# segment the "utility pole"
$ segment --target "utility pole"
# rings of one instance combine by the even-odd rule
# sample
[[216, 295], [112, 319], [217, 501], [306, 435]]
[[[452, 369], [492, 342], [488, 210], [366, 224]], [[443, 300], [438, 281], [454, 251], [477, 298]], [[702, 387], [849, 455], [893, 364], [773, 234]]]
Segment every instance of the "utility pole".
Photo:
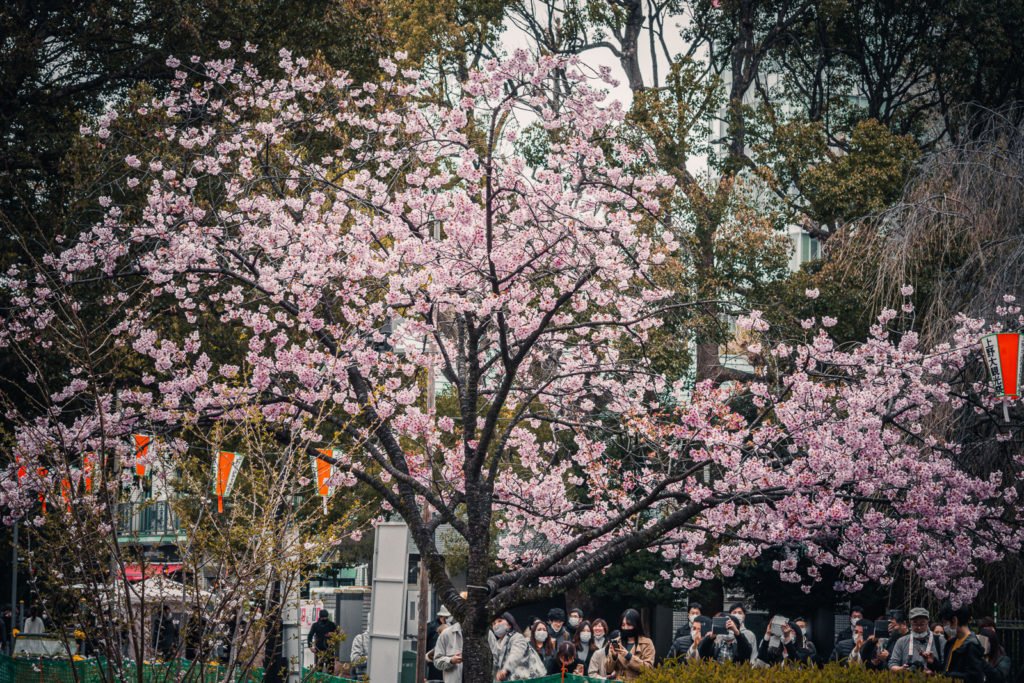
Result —
[[[426, 647], [429, 604], [428, 596], [429, 592], [429, 582], [426, 565], [421, 551], [421, 558], [419, 563], [418, 582], [419, 593], [417, 607], [417, 647], [416, 670], [416, 683], [423, 683], [426, 678]], [[427, 415], [433, 418], [436, 408], [436, 373], [433, 361], [427, 367]], [[435, 220], [433, 228], [433, 239], [440, 240], [440, 223]], [[424, 522], [429, 522], [430, 516], [428, 505], [425, 500], [422, 512]], [[439, 313], [435, 313], [434, 320], [435, 328], [439, 322]]]
[[19, 525], [16, 519], [13, 526], [12, 539], [12, 564], [11, 569], [12, 573], [11, 584], [11, 622], [10, 626], [11, 632], [9, 633], [11, 645], [9, 654], [13, 654], [14, 641], [13, 630], [18, 627], [18, 605], [17, 601], [18, 583], [18, 531]]

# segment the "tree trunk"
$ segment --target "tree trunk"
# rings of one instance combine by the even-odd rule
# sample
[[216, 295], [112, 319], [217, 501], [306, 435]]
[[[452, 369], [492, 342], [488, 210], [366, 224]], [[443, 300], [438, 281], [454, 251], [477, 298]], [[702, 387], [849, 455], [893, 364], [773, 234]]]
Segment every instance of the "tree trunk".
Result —
[[492, 683], [493, 679], [492, 668], [492, 656], [488, 639], [488, 624], [479, 622], [472, 625], [472, 630], [466, 629], [470, 624], [463, 624], [463, 683]]

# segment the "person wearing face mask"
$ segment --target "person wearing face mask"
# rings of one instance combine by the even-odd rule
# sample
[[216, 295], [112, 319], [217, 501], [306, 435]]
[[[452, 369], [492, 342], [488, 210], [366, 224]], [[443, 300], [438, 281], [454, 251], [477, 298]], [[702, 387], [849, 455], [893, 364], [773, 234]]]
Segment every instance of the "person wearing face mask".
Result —
[[910, 610], [910, 632], [898, 638], [891, 646], [888, 668], [894, 671], [910, 670], [930, 673], [939, 672], [942, 658], [942, 639], [929, 629], [929, 613], [925, 608], [915, 607]]
[[548, 674], [553, 673], [553, 669], [556, 657], [556, 644], [555, 639], [550, 636], [548, 625], [542, 621], [538, 621], [532, 626], [531, 633], [530, 644], [540, 657]]
[[[573, 641], [577, 654], [577, 658], [582, 665], [582, 672], [587, 671], [596, 648], [593, 637], [593, 629], [591, 623], [586, 620], [582, 620], [576, 629]], [[579, 675], [586, 675], [582, 673]]]
[[[433, 665], [441, 672], [442, 683], [461, 683], [463, 663], [462, 657], [463, 637], [460, 624], [454, 620], [447, 608], [443, 607], [442, 609], [446, 618], [446, 626], [438, 637], [433, 652]], [[465, 599], [465, 593], [461, 597]]]
[[808, 620], [804, 617], [799, 617], [793, 621], [799, 629], [803, 637], [804, 647], [808, 650], [810, 663], [816, 663], [818, 655], [815, 643], [813, 641], [810, 636]]
[[604, 666], [604, 673], [609, 677], [627, 681], [637, 679], [644, 670], [654, 667], [655, 651], [653, 642], [646, 635], [638, 611], [634, 609], [626, 609], [621, 618], [620, 637], [612, 639]]
[[590, 660], [585, 669], [587, 677], [594, 678], [604, 678], [604, 666], [607, 656], [609, 648], [609, 628], [607, 622], [600, 618], [596, 618], [591, 624], [591, 628], [593, 635], [592, 643], [594, 650], [590, 656]]
[[887, 670], [892, 648], [898, 640], [909, 632], [905, 613], [899, 609], [892, 609], [887, 612], [888, 628], [888, 637], [881, 639], [869, 639], [862, 651], [862, 656], [867, 669], [881, 671]]
[[870, 633], [874, 625], [871, 620], [862, 619], [853, 625], [853, 637], [839, 640], [835, 645], [830, 661], [834, 661], [850, 665], [859, 665], [862, 661], [862, 651], [866, 642], [871, 638]]
[[750, 647], [750, 660], [752, 664], [756, 658], [757, 652], [757, 640], [755, 634], [745, 627], [746, 611], [743, 603], [735, 603], [730, 608], [729, 614], [738, 620], [740, 628], [739, 635], [746, 639]]
[[689, 649], [693, 642], [693, 638], [691, 632], [695, 619], [700, 616], [702, 607], [699, 603], [691, 603], [689, 607], [688, 622], [677, 629], [675, 636], [667, 655], [667, 659], [677, 658], [686, 656]]
[[980, 629], [980, 635], [984, 635], [989, 643], [989, 649], [985, 656], [983, 664], [986, 683], [1009, 683], [1012, 679], [1012, 662], [1001, 643], [994, 626], [985, 626]]
[[571, 639], [565, 626], [566, 622], [566, 615], [564, 610], [560, 608], [552, 608], [547, 615], [547, 623], [550, 637], [557, 643]]
[[836, 634], [836, 641], [837, 643], [842, 640], [853, 640], [853, 630], [857, 623], [864, 619], [865, 610], [860, 605], [853, 605], [850, 610], [850, 628], [843, 629]]
[[[701, 659], [700, 648], [705, 638], [712, 634], [713, 621], [710, 617], [699, 616], [694, 618], [690, 625], [689, 638], [689, 644], [686, 650], [683, 654], [687, 660], [697, 659]], [[713, 649], [709, 654], [706, 649], [707, 656], [714, 656]]]
[[961, 679], [969, 683], [984, 683], [985, 678], [984, 667], [984, 647], [976, 634], [972, 633], [969, 624], [971, 616], [969, 608], [962, 607], [946, 610], [941, 615], [943, 623], [948, 623], [953, 632], [953, 639], [947, 642], [944, 658], [944, 675], [951, 678]]
[[806, 648], [803, 632], [795, 620], [790, 620], [781, 626], [782, 638], [773, 637], [770, 622], [758, 651], [757, 658], [766, 665], [804, 664], [811, 660], [811, 652]]
[[713, 632], [713, 621], [706, 617], [700, 617], [694, 620], [693, 636], [694, 642], [690, 649], [689, 658], [706, 659], [714, 659], [720, 662], [750, 663], [756, 653], [751, 653], [749, 640], [742, 635], [741, 623], [738, 617], [731, 614], [726, 622], [727, 633], [723, 635], [718, 635]]
[[513, 616], [506, 612], [493, 620], [488, 638], [492, 653], [493, 677], [494, 681], [525, 680], [546, 675], [546, 670], [542, 662], [536, 654], [525, 636], [523, 636]]
[[583, 610], [577, 607], [573, 607], [568, 613], [568, 621], [565, 627], [568, 637], [565, 639], [570, 641], [574, 638], [576, 631], [584, 618]]

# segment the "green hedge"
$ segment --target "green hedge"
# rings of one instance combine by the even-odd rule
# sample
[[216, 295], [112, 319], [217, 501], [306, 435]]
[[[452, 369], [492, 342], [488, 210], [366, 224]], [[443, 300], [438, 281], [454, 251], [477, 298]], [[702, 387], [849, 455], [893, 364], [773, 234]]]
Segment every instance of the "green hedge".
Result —
[[834, 663], [822, 668], [788, 666], [784, 667], [755, 668], [745, 664], [721, 664], [712, 660], [689, 663], [672, 663], [647, 671], [638, 679], [638, 683], [705, 683], [710, 680], [719, 683], [920, 683], [926, 681], [933, 681], [934, 677], [903, 672], [876, 672], [857, 666], [846, 667]]
[[[103, 659], [87, 659], [75, 662], [58, 659], [12, 658], [0, 654], [0, 683], [107, 683], [115, 678]], [[223, 677], [223, 667], [206, 665], [192, 667], [186, 659], [171, 662], [147, 664], [142, 665], [142, 680], [146, 683], [220, 683]], [[263, 678], [263, 670], [253, 670], [244, 676], [237, 674], [232, 677], [238, 683], [259, 683]], [[125, 679], [134, 682], [139, 680], [136, 665], [132, 662], [124, 662], [122, 668]], [[329, 683], [337, 683], [343, 679], [337, 679]]]

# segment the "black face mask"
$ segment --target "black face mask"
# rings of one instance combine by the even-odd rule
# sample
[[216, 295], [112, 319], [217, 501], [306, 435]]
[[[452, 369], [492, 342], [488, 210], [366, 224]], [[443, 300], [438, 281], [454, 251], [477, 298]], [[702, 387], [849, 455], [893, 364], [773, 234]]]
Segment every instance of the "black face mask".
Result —
[[625, 629], [620, 629], [621, 637], [624, 639], [630, 639], [635, 636], [636, 630], [631, 628], [627, 629], [623, 628]]

